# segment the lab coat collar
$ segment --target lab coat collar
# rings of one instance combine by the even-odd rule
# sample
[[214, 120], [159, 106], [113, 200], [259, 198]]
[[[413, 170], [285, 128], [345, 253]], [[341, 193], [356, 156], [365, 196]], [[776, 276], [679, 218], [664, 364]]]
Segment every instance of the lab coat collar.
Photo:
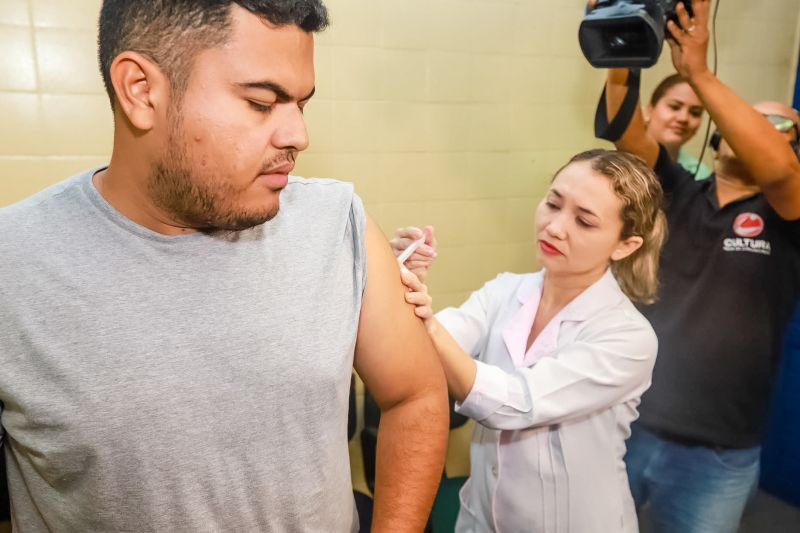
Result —
[[[618, 304], [625, 296], [609, 268], [602, 277], [582, 292], [566, 306], [559, 314], [561, 321], [574, 321], [578, 322], [586, 320], [605, 308]], [[519, 303], [523, 305], [531, 300], [536, 293], [541, 294], [545, 272], [543, 268], [526, 279], [519, 287], [516, 294]]]

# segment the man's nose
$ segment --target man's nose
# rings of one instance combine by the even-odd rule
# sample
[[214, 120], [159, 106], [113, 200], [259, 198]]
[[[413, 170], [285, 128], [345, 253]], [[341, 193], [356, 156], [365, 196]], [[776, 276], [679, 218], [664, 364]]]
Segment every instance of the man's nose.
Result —
[[309, 144], [308, 134], [302, 110], [295, 104], [287, 104], [276, 107], [281, 109], [275, 109], [275, 119], [279, 122], [272, 136], [272, 144], [277, 148], [284, 150], [293, 150], [298, 152], [306, 149]]

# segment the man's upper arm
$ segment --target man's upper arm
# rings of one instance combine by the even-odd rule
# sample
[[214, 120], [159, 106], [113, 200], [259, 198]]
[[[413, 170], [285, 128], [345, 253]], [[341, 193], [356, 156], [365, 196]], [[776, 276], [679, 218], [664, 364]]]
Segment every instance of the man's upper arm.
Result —
[[659, 180], [665, 193], [670, 194], [677, 188], [685, 183], [694, 181], [693, 175], [687, 170], [682, 167], [678, 162], [674, 161], [663, 146], [657, 144], [658, 150], [658, 156], [655, 164], [653, 167], [654, 172]]
[[365, 237], [367, 254], [367, 285], [363, 301], [357, 339], [354, 367], [381, 408], [386, 408], [417, 395], [437, 390], [445, 394], [446, 385], [442, 368], [435, 350], [422, 322], [414, 313], [414, 307], [406, 303], [404, 297], [406, 290], [400, 279], [399, 268], [387, 241], [375, 223], [367, 216]]
[[[640, 103], [637, 102], [633, 115], [623, 134], [614, 143], [618, 150], [636, 155], [644, 160], [651, 168], [655, 166], [659, 155], [659, 145], [648, 133]], [[606, 86], [606, 98], [607, 120], [611, 123], [620, 110], [623, 101], [629, 89], [627, 82], [628, 72], [623, 69], [611, 69], [609, 73], [609, 77]]]
[[628, 127], [620, 138], [615, 143], [615, 147], [620, 151], [628, 152], [641, 158], [652, 168], [656, 166], [659, 155], [659, 145], [650, 135], [647, 130], [641, 110], [638, 107]]
[[793, 165], [794, 172], [789, 177], [768, 186], [762, 189], [767, 201], [782, 219], [789, 221], [800, 219], [800, 164]]

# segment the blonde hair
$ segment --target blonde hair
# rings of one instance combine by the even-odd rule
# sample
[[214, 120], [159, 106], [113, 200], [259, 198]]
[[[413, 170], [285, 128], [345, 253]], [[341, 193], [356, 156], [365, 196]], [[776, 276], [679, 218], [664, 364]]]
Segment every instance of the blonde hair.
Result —
[[611, 262], [611, 269], [622, 290], [631, 300], [643, 303], [653, 303], [657, 296], [659, 260], [660, 252], [667, 235], [667, 227], [666, 218], [662, 209], [663, 193], [660, 183], [654, 172], [642, 159], [629, 153], [599, 149], [594, 149], [577, 154], [561, 169], [555, 175], [572, 163], [590, 161], [592, 170], [610, 179], [615, 194], [624, 202], [620, 215], [623, 225], [620, 237], [623, 240], [633, 236], [640, 236], [643, 240], [642, 246], [625, 258]]

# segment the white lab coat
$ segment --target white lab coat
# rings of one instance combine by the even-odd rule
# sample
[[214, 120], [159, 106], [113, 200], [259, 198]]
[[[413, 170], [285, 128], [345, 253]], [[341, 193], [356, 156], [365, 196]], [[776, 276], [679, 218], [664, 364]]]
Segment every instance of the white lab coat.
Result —
[[456, 410], [478, 421], [471, 445], [471, 477], [461, 490], [461, 509], [456, 528], [457, 532], [636, 533], [638, 526], [623, 459], [631, 422], [637, 419], [640, 397], [649, 387], [657, 349], [656, 337], [649, 323], [623, 293], [610, 271], [567, 305], [547, 328], [553, 340], [539, 337], [531, 348], [535, 361], [530, 367], [531, 353], [513, 358], [508, 343], [508, 330], [519, 327], [522, 306], [541, 295], [543, 272], [532, 274], [501, 274], [472, 295], [460, 308], [444, 309], [436, 317], [464, 349], [477, 360], [479, 369], [474, 387]]

